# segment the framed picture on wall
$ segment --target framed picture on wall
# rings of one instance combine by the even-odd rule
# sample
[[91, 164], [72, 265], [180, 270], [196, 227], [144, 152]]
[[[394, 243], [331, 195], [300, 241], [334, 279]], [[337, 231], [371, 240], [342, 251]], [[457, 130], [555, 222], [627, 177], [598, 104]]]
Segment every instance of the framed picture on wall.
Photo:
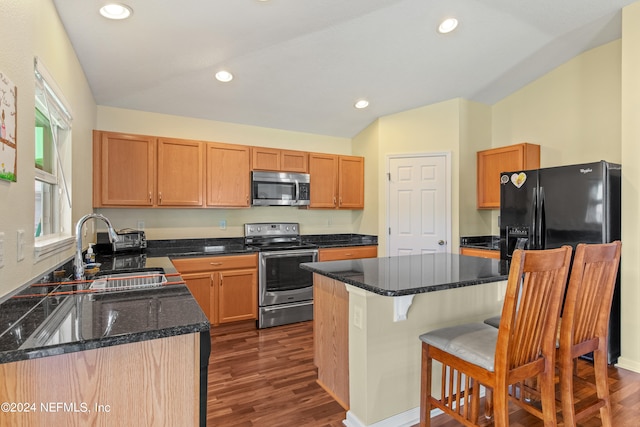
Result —
[[16, 167], [17, 165], [17, 88], [12, 82], [4, 73], [0, 72], [0, 179], [15, 182], [17, 175]]

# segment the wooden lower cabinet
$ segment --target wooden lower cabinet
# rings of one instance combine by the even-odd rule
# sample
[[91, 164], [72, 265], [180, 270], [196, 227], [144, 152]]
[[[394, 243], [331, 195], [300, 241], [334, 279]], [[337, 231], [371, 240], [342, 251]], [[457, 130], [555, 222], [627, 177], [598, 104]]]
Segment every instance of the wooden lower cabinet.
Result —
[[183, 335], [112, 346], [34, 359], [0, 364], [0, 402], [15, 402], [15, 411], [0, 411], [0, 426], [146, 426], [155, 425], [192, 426], [205, 425], [199, 421], [200, 391], [200, 333], [192, 333]]
[[223, 256], [177, 259], [172, 260], [174, 265], [185, 281], [187, 286], [209, 320], [212, 325], [244, 320], [257, 320], [257, 254], [250, 255]]
[[481, 249], [464, 247], [460, 249], [460, 255], [474, 256], [478, 257], [496, 259], [500, 259], [500, 251], [496, 250]]
[[330, 248], [324, 248], [319, 250], [318, 255], [318, 261], [329, 261], [353, 259], [372, 258], [377, 257], [377, 246], [351, 246], [353, 247]]

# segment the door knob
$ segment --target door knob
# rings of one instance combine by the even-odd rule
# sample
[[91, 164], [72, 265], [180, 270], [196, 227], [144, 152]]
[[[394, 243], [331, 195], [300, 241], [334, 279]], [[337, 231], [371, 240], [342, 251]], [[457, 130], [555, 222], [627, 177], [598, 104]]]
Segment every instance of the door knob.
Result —
[[442, 246], [446, 244], [447, 243], [443, 240], [439, 240], [438, 243], [438, 245]]

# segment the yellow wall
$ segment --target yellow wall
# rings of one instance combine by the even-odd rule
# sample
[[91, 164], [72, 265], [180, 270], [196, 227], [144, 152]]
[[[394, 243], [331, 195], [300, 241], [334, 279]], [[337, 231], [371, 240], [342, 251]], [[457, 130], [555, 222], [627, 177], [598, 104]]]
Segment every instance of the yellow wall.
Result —
[[[288, 207], [258, 207], [243, 209], [96, 209], [109, 218], [116, 228], [137, 228], [138, 221], [144, 221], [147, 239], [201, 238], [206, 237], [242, 237], [244, 233], [243, 224], [250, 222], [288, 221], [301, 223], [301, 233], [308, 234], [349, 233], [359, 228], [357, 222], [363, 212], [346, 210], [311, 210]], [[263, 146], [339, 154], [351, 154], [351, 139], [280, 130], [207, 120], [99, 106], [97, 110], [97, 129], [122, 132], [238, 144], [254, 146]], [[226, 221], [226, 229], [220, 229], [220, 221]]]
[[[52, 2], [48, 0], [2, 0], [0, 10], [2, 21], [0, 28], [0, 38], [2, 45], [0, 52], [0, 70], [18, 87], [17, 136], [17, 183], [0, 181], [0, 232], [4, 232], [4, 267], [0, 268], [0, 297], [54, 267], [72, 255], [72, 251], [34, 263], [34, 113], [35, 103], [34, 56], [38, 56], [48, 69], [73, 109], [73, 168], [70, 181], [73, 197], [73, 210], [72, 215], [74, 220], [91, 211], [91, 181], [86, 178], [91, 175], [91, 130], [95, 127], [96, 106], [81, 68]], [[23, 260], [17, 261], [17, 230], [24, 230], [26, 241]]]
[[622, 356], [619, 361], [620, 366], [640, 372], [640, 342], [637, 331], [640, 324], [640, 286], [640, 230], [638, 222], [638, 212], [640, 212], [640, 195], [639, 191], [640, 177], [640, 119], [640, 54], [640, 2], [623, 9], [622, 66], [622, 82], [621, 155], [623, 160], [622, 177], [622, 238], [623, 244], [621, 266], [621, 280]]

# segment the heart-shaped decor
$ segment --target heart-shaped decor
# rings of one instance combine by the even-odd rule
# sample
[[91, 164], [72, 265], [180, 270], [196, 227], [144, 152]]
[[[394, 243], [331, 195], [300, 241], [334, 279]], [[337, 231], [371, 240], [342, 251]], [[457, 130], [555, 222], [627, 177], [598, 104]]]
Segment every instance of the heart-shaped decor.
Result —
[[525, 173], [523, 172], [522, 172], [518, 174], [516, 173], [512, 174], [511, 178], [511, 182], [518, 188], [522, 187], [522, 186], [526, 181], [527, 177]]

